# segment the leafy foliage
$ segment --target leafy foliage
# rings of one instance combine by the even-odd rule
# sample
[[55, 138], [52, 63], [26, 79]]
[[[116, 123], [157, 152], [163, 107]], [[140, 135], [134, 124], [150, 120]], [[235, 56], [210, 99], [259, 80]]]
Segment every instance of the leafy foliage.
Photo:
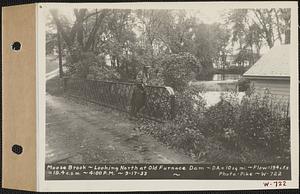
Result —
[[270, 93], [266, 92], [264, 96], [257, 95], [253, 95], [247, 96], [243, 99], [240, 110], [239, 124], [239, 133], [240, 137], [249, 143], [254, 144], [263, 148], [271, 152], [276, 155], [288, 157], [289, 153], [290, 139], [289, 137], [290, 133], [290, 119], [288, 115], [288, 106], [287, 102], [279, 102], [283, 104], [281, 106]]
[[260, 51], [263, 46], [266, 45], [270, 48], [272, 48], [277, 40], [282, 44], [290, 44], [290, 9], [281, 8], [279, 9], [271, 8], [269, 9], [234, 9], [229, 11], [227, 17], [227, 23], [232, 26], [231, 30], [233, 35], [231, 39], [232, 43], [239, 45], [238, 62], [242, 65], [246, 60], [250, 62], [250, 66], [254, 64], [260, 55]]
[[[213, 153], [227, 153], [220, 147], [224, 145], [246, 151], [252, 142], [256, 143], [255, 149], [276, 153], [280, 157], [289, 156], [289, 117], [277, 113], [273, 108], [276, 104], [271, 97], [253, 95], [247, 96], [240, 104], [234, 93], [224, 94], [220, 103], [208, 109], [204, 100], [198, 95], [200, 91], [187, 85], [194, 78], [203, 79], [212, 72], [214, 63], [221, 63], [222, 67], [227, 66], [226, 57], [233, 52], [228, 47], [231, 38], [232, 44], [239, 44], [239, 53], [235, 62], [242, 64], [247, 60], [252, 64], [258, 59], [261, 47], [266, 44], [271, 48], [277, 39], [281, 42], [289, 43], [290, 35], [290, 9], [236, 9], [229, 12], [227, 26], [215, 23], [211, 24], [198, 23], [196, 16], [192, 16], [181, 10], [148, 10], [74, 9], [74, 22], [70, 20], [57, 10], [51, 10], [51, 28], [47, 34], [47, 53], [50, 55], [58, 42], [57, 38], [62, 37], [62, 44], [68, 75], [88, 79], [115, 79], [125, 81], [132, 81], [144, 65], [150, 65], [150, 84], [171, 86], [176, 92], [176, 106], [177, 116], [173, 121], [162, 125], [150, 122], [143, 127], [155, 136], [171, 146], [181, 148], [194, 157], [200, 158], [212, 149], [219, 149]], [[248, 90], [248, 83], [245, 79], [238, 82], [240, 91]], [[236, 160], [246, 160], [238, 155]], [[227, 159], [230, 160], [233, 155], [229, 154]], [[244, 147], [243, 142], [248, 145]], [[217, 141], [212, 143], [208, 141]]]
[[183, 91], [186, 87], [187, 86], [189, 81], [193, 79], [193, 72], [197, 71], [201, 66], [199, 64], [196, 58], [192, 55], [188, 53], [181, 53], [179, 54], [173, 54], [168, 56], [161, 62], [163, 67], [163, 71], [162, 75], [164, 80], [164, 84], [171, 87], [177, 91]]
[[[223, 26], [218, 24], [208, 24], [198, 23], [196, 17], [189, 15], [183, 10], [118, 10], [103, 9], [102, 10], [74, 9], [74, 23], [57, 10], [52, 10], [49, 19], [51, 26], [50, 34], [57, 30], [62, 38], [62, 43], [64, 50], [64, 55], [67, 55], [67, 62], [74, 64], [78, 63], [83, 64], [83, 60], [79, 57], [88, 52], [92, 53], [96, 56], [103, 55], [109, 56], [111, 67], [120, 75], [120, 79], [124, 81], [128, 81], [135, 78], [137, 72], [145, 65], [149, 65], [156, 70], [152, 71], [156, 76], [162, 72], [157, 67], [166, 56], [183, 53], [192, 53], [202, 66], [202, 70], [194, 73], [199, 77], [205, 77], [209, 71], [212, 71], [212, 64], [222, 55], [224, 60], [227, 53], [226, 47], [230, 37], [230, 31]], [[48, 43], [47, 52], [50, 53], [56, 43], [52, 37]], [[79, 68], [77, 71], [86, 71], [85, 68]], [[159, 85], [159, 81], [152, 80]], [[156, 80], [161, 80], [161, 78], [156, 77]], [[74, 65], [74, 67], [79, 67], [79, 65]], [[76, 72], [70, 71], [69, 74]]]
[[67, 76], [72, 76], [81, 78], [86, 79], [98, 79], [103, 80], [120, 79], [120, 74], [110, 67], [106, 65], [105, 58], [105, 56], [96, 56], [94, 53], [90, 52], [84, 52], [86, 53], [81, 53], [81, 55], [76, 57], [80, 58], [79, 59], [78, 61], [74, 63], [70, 63], [70, 62], [65, 64], [69, 71], [68, 70], [69, 75]]
[[237, 84], [238, 88], [239, 91], [242, 92], [246, 91], [250, 89], [250, 80], [246, 78], [243, 78], [239, 79]]
[[276, 101], [272, 95], [268, 93], [264, 95], [253, 94], [249, 96], [245, 96], [241, 102], [238, 98], [235, 92], [224, 93], [221, 98], [222, 100], [217, 104], [207, 108], [205, 100], [199, 97], [195, 98], [200, 91], [195, 88], [185, 90], [183, 93], [177, 93], [176, 98], [176, 105], [177, 115], [174, 120], [164, 124], [155, 123], [146, 121], [140, 129], [148, 132], [163, 142], [171, 146], [183, 151], [198, 160], [209, 162], [210, 161], [215, 162], [217, 157], [223, 162], [248, 162], [277, 161], [279, 162], [288, 161], [290, 156], [290, 119], [287, 113], [287, 104], [282, 102]]

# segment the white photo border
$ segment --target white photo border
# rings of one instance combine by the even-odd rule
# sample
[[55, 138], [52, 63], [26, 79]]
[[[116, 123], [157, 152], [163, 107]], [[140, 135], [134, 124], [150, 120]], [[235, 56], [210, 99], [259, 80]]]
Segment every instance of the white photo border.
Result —
[[45, 82], [45, 65], [46, 61], [45, 38], [45, 17], [49, 9], [57, 8], [62, 9], [85, 8], [95, 8], [140, 9], [196, 9], [200, 6], [209, 9], [218, 7], [234, 9], [243, 8], [291, 8], [291, 65], [290, 69], [291, 75], [290, 97], [291, 109], [291, 180], [286, 182], [286, 187], [281, 188], [286, 189], [299, 188], [299, 152], [298, 99], [299, 97], [298, 84], [298, 7], [297, 2], [286, 1], [268, 2], [263, 2], [258, 2], [166, 2], [122, 3], [41, 3], [37, 4], [37, 65], [36, 63], [37, 72], [36, 76], [37, 80], [37, 146], [37, 183], [38, 191], [49, 192], [53, 192], [58, 191], [63, 192], [104, 191], [182, 191], [205, 190], [247, 190], [270, 189], [281, 189], [274, 187], [264, 187], [263, 183], [266, 180], [79, 180], [49, 181], [45, 180], [45, 128], [46, 108], [45, 97], [46, 93]]

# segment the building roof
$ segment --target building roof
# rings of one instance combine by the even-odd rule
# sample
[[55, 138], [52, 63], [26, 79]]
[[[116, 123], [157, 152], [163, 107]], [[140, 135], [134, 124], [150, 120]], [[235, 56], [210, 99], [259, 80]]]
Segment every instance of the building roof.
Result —
[[248, 71], [244, 73], [245, 78], [246, 77], [279, 77], [289, 77], [290, 75], [289, 68], [289, 64], [290, 56], [289, 58], [290, 49], [290, 45], [281, 45], [279, 46], [275, 46], [267, 53], [262, 56]]

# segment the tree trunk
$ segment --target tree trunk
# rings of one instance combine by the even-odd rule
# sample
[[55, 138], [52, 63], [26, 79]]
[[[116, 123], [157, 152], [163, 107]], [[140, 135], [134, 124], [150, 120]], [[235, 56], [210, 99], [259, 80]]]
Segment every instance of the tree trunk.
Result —
[[264, 33], [266, 34], [266, 40], [269, 48], [271, 49], [274, 45], [274, 44], [272, 40], [272, 34], [269, 32]]
[[274, 11], [276, 19], [276, 25], [278, 33], [278, 37], [280, 41], [281, 45], [283, 42], [281, 34], [280, 25], [278, 13], [274, 8]]
[[84, 51], [86, 51], [90, 50], [91, 47], [93, 42], [94, 42], [98, 31], [101, 26], [102, 22], [106, 16], [108, 11], [104, 10], [102, 11], [101, 12], [100, 16], [96, 15], [96, 20], [94, 25], [91, 31], [84, 47]]
[[285, 32], [285, 44], [290, 44], [290, 29], [286, 29]]
[[61, 40], [61, 36], [59, 32], [60, 31], [57, 31], [58, 47], [58, 51], [59, 67], [59, 77], [62, 78], [64, 74], [63, 70], [62, 59], [62, 51]]
[[288, 7], [288, 9], [280, 8], [281, 14], [281, 16], [284, 21], [284, 28], [285, 42], [283, 43], [287, 44], [290, 44], [290, 23], [291, 15], [291, 11]]
[[254, 55], [253, 46], [251, 43], [250, 47], [251, 45], [251, 56], [250, 60], [251, 60], [249, 64], [249, 66], [252, 66], [254, 63]]

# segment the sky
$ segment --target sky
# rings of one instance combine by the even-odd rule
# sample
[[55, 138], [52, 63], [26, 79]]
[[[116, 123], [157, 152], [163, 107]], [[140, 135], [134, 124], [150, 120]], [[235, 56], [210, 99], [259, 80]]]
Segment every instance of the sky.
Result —
[[222, 16], [223, 13], [227, 11], [224, 9], [219, 8], [215, 8], [213, 9], [205, 9], [193, 10], [189, 12], [192, 15], [197, 16], [195, 17], [199, 19], [199, 21], [208, 24], [215, 23], [217, 22], [222, 23], [224, 22]]
[[[192, 15], [196, 16], [199, 20], [201, 22], [209, 24], [217, 22], [223, 23], [222, 20], [222, 14], [227, 10], [225, 10], [221, 8], [209, 8], [211, 9], [201, 8], [203, 9], [187, 10], [188, 15]], [[75, 19], [74, 13], [73, 12], [73, 8], [66, 9], [65, 6], [63, 10], [58, 9], [60, 14], [65, 15], [70, 21], [74, 21]]]

